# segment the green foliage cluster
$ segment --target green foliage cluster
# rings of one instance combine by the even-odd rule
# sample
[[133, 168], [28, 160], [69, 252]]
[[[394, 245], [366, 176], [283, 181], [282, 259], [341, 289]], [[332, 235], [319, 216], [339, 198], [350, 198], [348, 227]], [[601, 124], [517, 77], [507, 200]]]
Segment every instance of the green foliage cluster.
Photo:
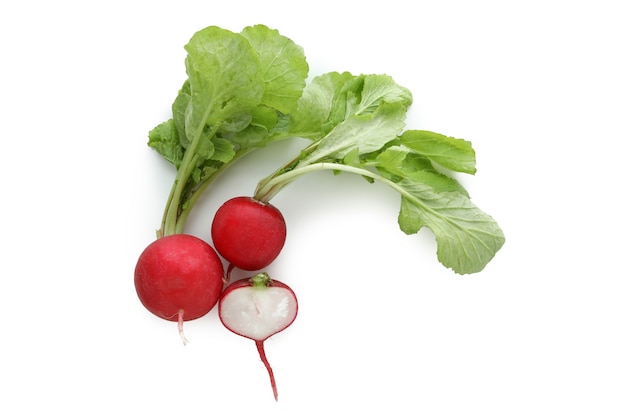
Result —
[[437, 240], [439, 262], [460, 274], [474, 273], [482, 270], [505, 242], [504, 234], [494, 219], [475, 206], [463, 186], [448, 173], [475, 174], [475, 153], [469, 141], [422, 130], [405, 130], [406, 113], [412, 102], [412, 94], [387, 75], [330, 72], [316, 77], [307, 84], [309, 68], [303, 49], [277, 31], [257, 24], [237, 33], [213, 26], [197, 32], [185, 47], [188, 53], [185, 64], [188, 76], [172, 105], [172, 118], [154, 128], [149, 134], [149, 145], [175, 166], [178, 171], [165, 210], [159, 235], [182, 233], [189, 212], [199, 197], [216, 177], [242, 156], [271, 142], [297, 137], [311, 140], [297, 157], [260, 181], [253, 197], [267, 203], [277, 192], [300, 176], [313, 171], [328, 170], [357, 174], [372, 182], [381, 182], [395, 189], [401, 197], [398, 221], [401, 230], [408, 234], [415, 234], [423, 227], [430, 228]]

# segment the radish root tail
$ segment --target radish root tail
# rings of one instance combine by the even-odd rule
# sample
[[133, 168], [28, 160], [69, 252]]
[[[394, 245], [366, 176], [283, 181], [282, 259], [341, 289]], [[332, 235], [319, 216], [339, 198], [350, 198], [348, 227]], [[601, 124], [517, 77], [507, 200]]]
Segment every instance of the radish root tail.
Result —
[[273, 371], [266, 356], [264, 348], [264, 341], [256, 341], [257, 350], [258, 350], [260, 357], [268, 372], [273, 392], [274, 398], [278, 402], [278, 397], [277, 388], [275, 380]]
[[187, 345], [189, 342], [185, 335], [183, 331], [183, 321], [184, 323], [183, 314], [184, 316], [182, 308], [178, 312], [178, 331], [183, 343], [183, 345]]

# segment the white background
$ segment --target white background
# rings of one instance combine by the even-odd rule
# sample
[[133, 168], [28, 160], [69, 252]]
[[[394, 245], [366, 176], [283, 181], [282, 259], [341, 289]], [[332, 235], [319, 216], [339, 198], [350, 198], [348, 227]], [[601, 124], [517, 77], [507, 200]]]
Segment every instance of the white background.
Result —
[[[626, 289], [623, 200], [626, 81], [624, 12], [619, 1], [398, 1], [366, 2], [222, 1], [82, 2], [7, 1], [0, 6], [1, 242], [0, 415], [132, 416], [299, 415], [482, 416], [626, 416]], [[185, 77], [183, 46], [195, 31], [212, 24], [236, 31], [258, 22], [277, 29], [304, 48], [314, 77], [328, 71], [390, 74], [415, 95], [407, 126], [471, 140], [477, 154], [477, 175], [459, 177], [478, 206], [499, 221], [508, 242], [482, 273], [459, 277], [436, 262], [434, 237], [426, 230], [408, 237], [397, 228], [398, 195], [349, 175], [312, 174], [293, 183], [272, 201], [284, 214], [290, 232], [283, 253], [267, 271], [293, 287], [301, 301], [298, 319], [288, 330], [268, 340], [265, 347], [278, 381], [279, 402], [273, 400], [267, 376], [252, 342], [223, 329], [215, 312], [185, 325], [190, 344], [183, 348], [174, 324], [152, 316], [139, 304], [133, 285], [133, 269], [139, 253], [154, 238], [173, 176], [172, 169], [146, 146], [148, 130], [169, 117], [170, 105]], [[252, 153], [218, 181], [190, 218], [188, 232], [207, 238], [214, 209], [228, 197], [251, 194], [257, 182], [298, 151], [303, 142], [294, 141]]]

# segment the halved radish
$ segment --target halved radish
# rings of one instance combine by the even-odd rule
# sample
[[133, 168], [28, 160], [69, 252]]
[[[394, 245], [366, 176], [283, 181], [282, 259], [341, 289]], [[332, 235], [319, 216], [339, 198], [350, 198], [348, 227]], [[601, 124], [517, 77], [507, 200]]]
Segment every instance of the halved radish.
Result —
[[289, 327], [296, 318], [298, 310], [298, 303], [295, 294], [291, 288], [282, 282], [271, 279], [267, 273], [263, 272], [249, 278], [236, 281], [231, 284], [224, 290], [220, 299], [218, 309], [220, 319], [226, 328], [238, 335], [254, 340], [261, 359], [268, 372], [275, 399], [277, 400], [277, 389], [273, 371], [266, 357], [264, 349], [264, 341], [273, 335]]

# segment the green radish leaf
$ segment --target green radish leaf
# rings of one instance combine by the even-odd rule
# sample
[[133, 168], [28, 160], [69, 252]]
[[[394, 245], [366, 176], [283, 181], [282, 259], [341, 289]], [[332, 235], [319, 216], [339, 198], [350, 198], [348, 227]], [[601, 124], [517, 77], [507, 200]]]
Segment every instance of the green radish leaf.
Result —
[[418, 154], [403, 146], [391, 146], [379, 154], [375, 160], [376, 168], [387, 177], [394, 181], [398, 181], [403, 178], [410, 178], [418, 182], [423, 182], [430, 185], [438, 192], [459, 192], [468, 197], [467, 192], [461, 184], [456, 180], [436, 170], [428, 158]]
[[290, 130], [294, 135], [315, 140], [321, 138], [331, 130], [335, 126], [329, 123], [330, 117], [334, 107], [339, 106], [337, 98], [346, 84], [350, 81], [354, 80], [354, 76], [347, 72], [341, 73], [335, 72], [331, 72], [320, 76], [315, 77], [304, 89], [302, 95], [297, 104], [297, 109], [292, 115]]
[[211, 160], [218, 161], [222, 163], [226, 163], [232, 160], [235, 155], [235, 151], [234, 146], [231, 142], [227, 140], [222, 138], [217, 137], [213, 139], [214, 151], [211, 157]]
[[185, 62], [190, 86], [190, 100], [185, 115], [185, 131], [188, 139], [192, 141], [201, 134], [206, 125], [213, 126], [251, 111], [260, 103], [264, 92], [264, 84], [258, 55], [244, 37], [227, 30], [212, 26], [195, 33], [185, 48], [188, 54]]
[[272, 130], [276, 125], [279, 119], [279, 115], [276, 110], [266, 106], [260, 105], [251, 112], [251, 120], [248, 126], [243, 130], [234, 135], [228, 137], [231, 142], [239, 146], [243, 150], [252, 148], [261, 147], [268, 143], [271, 139], [270, 134]]
[[358, 78], [363, 81], [362, 90], [356, 92], [355, 97], [358, 100], [348, 102], [347, 114], [370, 114], [377, 110], [382, 103], [400, 103], [407, 109], [412, 103], [412, 95], [409, 90], [396, 84], [394, 80], [388, 75], [374, 75], [362, 75]]
[[309, 69], [303, 49], [287, 37], [280, 35], [278, 31], [263, 25], [256, 25], [245, 28], [241, 33], [249, 42], [258, 55], [264, 83], [264, 92], [261, 103], [284, 114], [290, 114], [296, 107], [297, 101], [301, 97]]
[[341, 160], [350, 152], [356, 148], [361, 155], [379, 150], [387, 143], [395, 139], [403, 129], [406, 109], [403, 105], [396, 103], [394, 104], [383, 104], [373, 113], [365, 115], [353, 115], [335, 127], [330, 133], [320, 140], [314, 150], [303, 157], [300, 164], [305, 165], [324, 160]]
[[396, 84], [391, 77], [384, 75], [363, 75], [355, 76], [347, 72], [342, 73], [332, 72], [315, 78], [304, 90], [296, 111], [293, 116], [292, 133], [296, 135], [316, 140], [321, 138], [353, 115], [365, 115], [373, 113], [384, 103], [400, 103], [406, 110], [412, 102], [412, 96], [409, 90]]
[[475, 161], [475, 153], [470, 142], [464, 140], [446, 136], [433, 132], [422, 130], [408, 130], [401, 135], [400, 139], [403, 145], [428, 158], [445, 168], [458, 172], [473, 174], [476, 172]]
[[167, 121], [160, 124], [148, 133], [148, 145], [154, 149], [168, 161], [178, 168], [182, 160], [184, 151], [180, 143], [177, 130], [173, 119]]
[[423, 227], [429, 228], [435, 235], [437, 242], [437, 255], [440, 262], [460, 274], [476, 273], [483, 269], [505, 242], [503, 232], [493, 218], [482, 211], [473, 204], [465, 193], [457, 192], [439, 192], [432, 186], [426, 182], [420, 182], [407, 178], [398, 182], [397, 186], [402, 195], [400, 213], [398, 219], [401, 230], [408, 234], [416, 233]]
[[220, 124], [218, 132], [221, 134], [234, 133], [239, 132], [243, 130], [250, 124], [252, 120], [252, 116], [251, 111], [246, 111], [241, 113], [238, 113], [223, 121]]
[[377, 168], [382, 168], [401, 177], [424, 170], [434, 171], [434, 167], [429, 159], [423, 156], [416, 154], [406, 147], [397, 145], [393, 145], [384, 149], [381, 153], [374, 154], [373, 159], [370, 155], [369, 160], [375, 163]]
[[172, 105], [172, 110], [173, 120], [177, 130], [180, 143], [182, 147], [186, 149], [190, 145], [191, 139], [187, 135], [185, 128], [186, 113], [191, 101], [190, 88], [189, 80], [186, 80], [178, 93]]

